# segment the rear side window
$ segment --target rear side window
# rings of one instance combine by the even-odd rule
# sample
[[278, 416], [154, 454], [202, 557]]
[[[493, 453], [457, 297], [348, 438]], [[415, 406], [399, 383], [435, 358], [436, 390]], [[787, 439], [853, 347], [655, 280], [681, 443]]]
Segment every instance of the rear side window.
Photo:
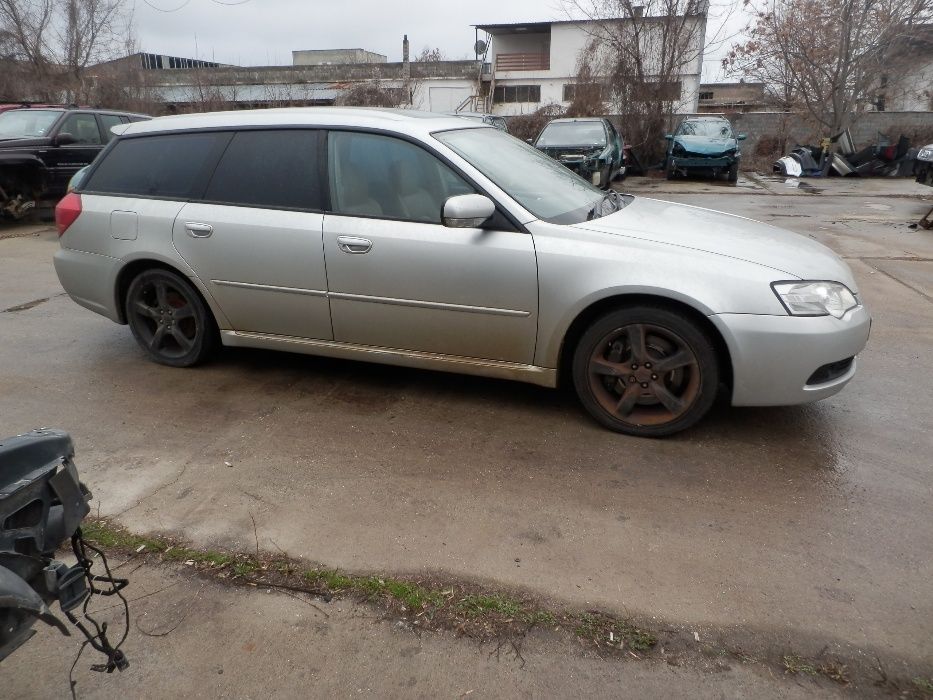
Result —
[[318, 131], [286, 129], [271, 131], [246, 131], [237, 133], [222, 156], [204, 197], [207, 201], [269, 208], [322, 209], [318, 173]]
[[110, 131], [112, 127], [123, 124], [124, 120], [119, 115], [103, 114], [99, 114], [98, 117], [100, 120], [104, 142], [108, 142], [114, 138], [114, 134]]
[[83, 190], [112, 194], [180, 198], [200, 197], [207, 179], [219, 154], [230, 138], [229, 133], [202, 133], [160, 135], [123, 139], [118, 141], [91, 175]]

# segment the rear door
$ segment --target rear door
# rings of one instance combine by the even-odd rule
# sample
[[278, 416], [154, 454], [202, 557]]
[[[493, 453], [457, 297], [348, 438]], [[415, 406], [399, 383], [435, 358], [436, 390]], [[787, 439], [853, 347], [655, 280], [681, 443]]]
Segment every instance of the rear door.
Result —
[[202, 281], [237, 331], [332, 340], [322, 237], [323, 220], [319, 179], [320, 132], [310, 129], [244, 130], [233, 135], [200, 201], [186, 203], [174, 221], [173, 236], [175, 248]]

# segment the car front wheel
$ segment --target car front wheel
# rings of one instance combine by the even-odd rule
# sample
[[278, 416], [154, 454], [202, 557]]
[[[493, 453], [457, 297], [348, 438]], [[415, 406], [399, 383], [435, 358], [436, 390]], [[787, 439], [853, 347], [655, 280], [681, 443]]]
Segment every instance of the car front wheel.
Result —
[[714, 346], [707, 333], [684, 315], [664, 308], [648, 306], [636, 306], [611, 312], [595, 321], [581, 337], [573, 357], [573, 380], [576, 391], [584, 407], [601, 424], [615, 431], [637, 436], [660, 437], [676, 433], [693, 425], [709, 411], [715, 399], [719, 382], [719, 370]]
[[135, 338], [144, 351], [156, 362], [175, 367], [187, 367], [201, 362], [211, 354], [217, 345], [217, 328], [211, 313], [194, 287], [180, 275], [164, 269], [152, 269], [140, 273], [131, 281], [126, 297], [126, 318]]

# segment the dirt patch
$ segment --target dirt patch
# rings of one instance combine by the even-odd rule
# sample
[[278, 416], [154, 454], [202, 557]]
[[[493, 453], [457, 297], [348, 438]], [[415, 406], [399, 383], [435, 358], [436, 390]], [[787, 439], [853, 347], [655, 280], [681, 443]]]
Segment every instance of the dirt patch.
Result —
[[333, 600], [348, 599], [371, 605], [415, 634], [445, 630], [476, 641], [495, 644], [494, 653], [508, 653], [523, 665], [522, 645], [531, 633], [575, 638], [583, 650], [609, 660], [633, 662], [653, 660], [713, 673], [729, 670], [731, 664], [743, 664], [767, 677], [794, 676], [796, 681], [812, 683], [814, 688], [843, 687], [863, 695], [926, 698], [925, 674], [889, 675], [881, 660], [866, 665], [865, 659], [829, 653], [829, 645], [809, 657], [785, 643], [773, 646], [770, 650], [752, 649], [724, 642], [722, 632], [697, 630], [627, 618], [594, 609], [580, 611], [562, 608], [522, 592], [495, 590], [482, 584], [450, 580], [440, 575], [409, 577], [351, 574], [260, 551], [257, 539], [254, 552], [200, 550], [167, 536], [137, 536], [105, 519], [90, 519], [82, 527], [86, 539], [110, 553], [126, 556], [122, 566], [132, 559], [181, 567], [207, 578], [230, 585], [272, 589], [299, 596], [327, 617], [325, 606]]

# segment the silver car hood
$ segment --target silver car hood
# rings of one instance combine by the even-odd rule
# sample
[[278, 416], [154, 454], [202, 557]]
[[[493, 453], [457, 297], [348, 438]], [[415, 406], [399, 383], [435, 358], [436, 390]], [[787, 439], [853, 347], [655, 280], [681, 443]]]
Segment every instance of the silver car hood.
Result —
[[629, 237], [712, 253], [769, 267], [792, 278], [837, 281], [847, 285], [854, 292], [858, 292], [850, 268], [831, 249], [807, 237], [761, 222], [704, 208], [636, 196], [627, 207], [610, 215], [578, 224], [574, 228]]

